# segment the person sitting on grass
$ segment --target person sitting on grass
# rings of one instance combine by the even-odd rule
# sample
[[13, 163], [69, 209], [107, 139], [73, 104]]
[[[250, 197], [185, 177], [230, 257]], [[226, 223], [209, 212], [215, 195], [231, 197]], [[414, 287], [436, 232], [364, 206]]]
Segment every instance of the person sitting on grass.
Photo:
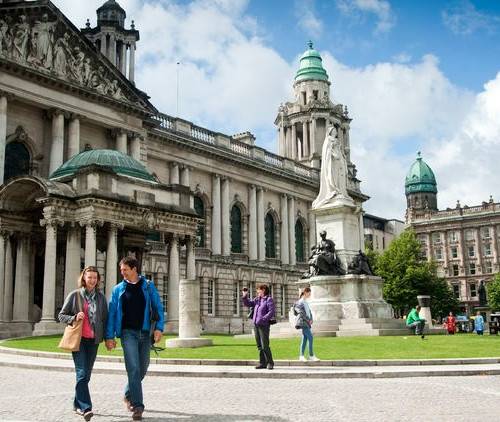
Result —
[[419, 313], [422, 306], [418, 305], [410, 311], [406, 320], [406, 325], [413, 330], [415, 330], [415, 335], [420, 335], [423, 340], [425, 337], [424, 333], [425, 319], [419, 317]]

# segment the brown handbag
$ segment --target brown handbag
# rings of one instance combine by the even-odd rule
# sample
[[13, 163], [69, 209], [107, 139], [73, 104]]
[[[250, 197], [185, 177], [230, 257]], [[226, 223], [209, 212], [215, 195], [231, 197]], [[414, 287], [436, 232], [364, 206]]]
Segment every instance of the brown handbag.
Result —
[[[82, 334], [83, 320], [76, 321], [76, 317], [72, 325], [68, 325], [66, 326], [62, 337], [59, 343], [58, 347], [64, 350], [74, 352], [79, 351]], [[78, 309], [82, 310], [81, 300], [80, 296], [80, 292], [77, 292]]]

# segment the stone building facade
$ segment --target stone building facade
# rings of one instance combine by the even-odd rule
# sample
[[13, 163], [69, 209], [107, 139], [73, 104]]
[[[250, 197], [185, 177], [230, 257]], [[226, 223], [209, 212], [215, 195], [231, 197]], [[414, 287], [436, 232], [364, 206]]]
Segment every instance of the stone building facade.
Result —
[[438, 274], [446, 279], [454, 291], [455, 297], [460, 300], [463, 313], [472, 314], [475, 306], [479, 306], [478, 288], [481, 281], [487, 284], [499, 270], [500, 203], [495, 203], [492, 197], [478, 206], [462, 206], [458, 200], [454, 208], [439, 210], [437, 206], [437, 184], [433, 171], [423, 160], [419, 153], [417, 159], [412, 165], [406, 179], [405, 186], [407, 202], [406, 221], [415, 231], [422, 245], [423, 254], [430, 260], [435, 260], [438, 266]]
[[369, 214], [365, 213], [363, 217], [364, 235], [365, 247], [378, 252], [383, 252], [388, 248], [391, 242], [401, 234], [405, 227], [405, 223], [397, 219], [387, 219]]
[[[102, 285], [107, 295], [119, 278], [117, 263], [121, 256], [132, 253], [141, 261], [141, 271], [155, 282], [165, 302], [168, 315], [167, 330], [176, 331], [179, 317], [179, 279], [184, 278], [200, 280], [201, 327], [208, 332], [241, 332], [249, 329], [245, 310], [240, 306], [239, 293], [244, 285], [253, 289], [256, 283], [269, 283], [277, 305], [277, 317], [284, 318], [297, 293], [295, 284], [305, 270], [309, 249], [316, 241], [315, 221], [309, 210], [319, 188], [319, 155], [326, 126], [335, 126], [348, 152], [350, 119], [344, 106], [331, 103], [328, 79], [318, 52], [310, 45], [301, 60], [295, 83], [296, 99], [282, 106], [277, 117], [279, 156], [256, 146], [253, 134], [246, 132], [231, 136], [197, 126], [191, 122], [160, 113], [134, 84], [135, 48], [140, 35], [135, 26], [125, 30], [125, 11], [113, 0], [108, 0], [98, 11], [98, 25], [79, 30], [48, 0], [14, 2], [0, 1], [0, 273], [0, 335], [29, 334], [33, 329], [40, 334], [59, 330], [53, 322], [66, 294], [76, 285], [77, 274], [85, 265], [97, 265], [102, 275]], [[349, 193], [359, 207], [368, 198], [361, 193], [354, 164], [349, 161]]]

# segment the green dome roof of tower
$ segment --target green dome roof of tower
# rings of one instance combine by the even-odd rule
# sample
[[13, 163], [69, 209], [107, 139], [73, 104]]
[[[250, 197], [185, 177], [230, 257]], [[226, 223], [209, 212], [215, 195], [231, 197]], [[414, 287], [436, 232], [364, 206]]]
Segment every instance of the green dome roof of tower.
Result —
[[117, 174], [153, 182], [157, 182], [142, 164], [133, 158], [119, 151], [102, 149], [100, 150], [92, 150], [84, 151], [72, 157], [54, 172], [50, 176], [50, 180], [58, 179], [76, 174], [79, 170], [86, 167], [96, 165], [111, 168]]
[[417, 158], [410, 168], [405, 180], [405, 194], [421, 192], [428, 192], [437, 193], [437, 183], [433, 171], [423, 160], [419, 151], [417, 157]]
[[322, 64], [322, 59], [318, 51], [313, 48], [313, 44], [310, 40], [308, 43], [308, 49], [303, 54], [300, 59], [300, 64], [299, 69], [295, 77], [295, 82], [306, 80], [317, 80], [328, 81], [328, 75]]

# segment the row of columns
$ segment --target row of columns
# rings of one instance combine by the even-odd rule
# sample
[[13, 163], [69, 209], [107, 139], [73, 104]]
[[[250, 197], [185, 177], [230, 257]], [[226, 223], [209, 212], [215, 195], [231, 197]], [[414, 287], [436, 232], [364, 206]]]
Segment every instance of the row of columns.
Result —
[[125, 154], [129, 155], [129, 140], [130, 142], [130, 154], [135, 160], [140, 161], [141, 157], [141, 140], [142, 138], [140, 134], [134, 132], [130, 132], [122, 129], [116, 129], [114, 132], [116, 143], [116, 150]]
[[186, 165], [175, 162], [171, 162], [170, 164], [169, 183], [174, 185], [181, 184], [179, 185], [190, 187], [190, 177], [191, 167]]
[[[311, 120], [306, 120], [286, 126], [282, 123], [279, 127], [279, 154], [293, 160], [307, 158], [312, 154], [316, 153], [316, 118], [312, 118]], [[299, 140], [298, 136], [297, 125], [302, 125], [302, 148], [299, 148]]]
[[76, 114], [70, 114], [58, 109], [49, 111], [48, 115], [52, 120], [52, 139], [50, 151], [49, 174], [53, 173], [56, 170], [64, 163], [64, 144], [65, 118], [67, 117], [69, 121], [68, 126], [68, 159], [80, 152], [80, 116]]
[[229, 194], [229, 179], [218, 174], [214, 174], [212, 178], [212, 200], [213, 204], [212, 219], [212, 254], [219, 255], [229, 256], [231, 251], [230, 225]]
[[[136, 44], [133, 40], [131, 43], [121, 39], [113, 33], [101, 33], [101, 53], [109, 59], [114, 66], [117, 66], [121, 73], [127, 78], [127, 49], [129, 52], [129, 71], [128, 78], [131, 82], [135, 83], [135, 56]], [[108, 35], [109, 37], [109, 45], [108, 42]]]

